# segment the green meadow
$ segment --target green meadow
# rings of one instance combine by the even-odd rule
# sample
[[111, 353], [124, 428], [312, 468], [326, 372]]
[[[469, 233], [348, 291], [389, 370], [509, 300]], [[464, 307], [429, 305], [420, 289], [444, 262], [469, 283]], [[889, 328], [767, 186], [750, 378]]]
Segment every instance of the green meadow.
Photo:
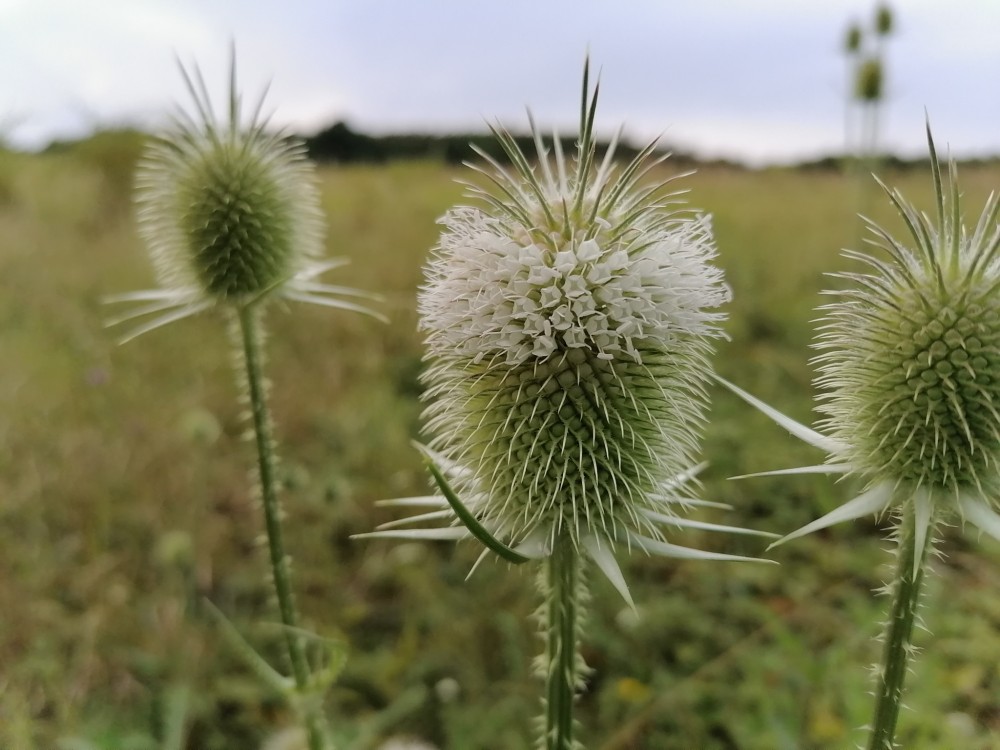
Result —
[[[220, 608], [273, 663], [284, 663], [249, 471], [253, 464], [223, 319], [208, 314], [171, 325], [118, 347], [104, 295], [152, 287], [155, 278], [136, 231], [129, 195], [137, 141], [99, 138], [55, 155], [0, 154], [0, 746], [4, 750], [222, 750], [259, 747], [292, 720], [281, 698], [269, 692], [223, 642], [205, 600]], [[479, 553], [477, 545], [351, 540], [398, 515], [375, 501], [429, 492], [428, 478], [410, 441], [420, 436], [421, 348], [414, 308], [423, 263], [437, 236], [436, 218], [461, 198], [466, 170], [430, 162], [320, 168], [329, 254], [352, 260], [329, 279], [382, 294], [389, 325], [341, 311], [276, 302], [269, 310], [268, 362], [294, 581], [306, 625], [320, 635], [349, 643], [349, 664], [328, 699], [341, 733], [354, 748], [373, 748], [390, 735], [407, 735], [453, 750], [520, 750], [531, 746], [539, 692], [531, 662], [542, 646], [532, 615], [538, 604], [531, 573], [488, 561], [465, 580]], [[870, 719], [869, 666], [879, 659], [878, 626], [888, 602], [874, 593], [889, 574], [885, 527], [868, 518], [795, 541], [768, 553], [780, 566], [651, 559], [634, 552], [624, 565], [637, 607], [633, 609], [597, 574], [583, 649], [592, 671], [577, 710], [588, 745], [596, 750], [816, 750], [854, 747]], [[860, 238], [856, 185], [835, 170], [706, 168], [683, 180], [691, 204], [713, 214], [719, 251], [734, 297], [715, 362], [719, 373], [801, 421], [812, 421], [811, 323], [836, 270], [859, 270], [839, 255]], [[914, 662], [897, 740], [908, 750], [1000, 748], [1000, 544], [947, 528], [925, 597], [923, 651]], [[733, 509], [698, 511], [705, 520], [787, 533], [834, 507], [860, 488], [822, 475], [728, 480], [735, 474], [820, 463], [823, 457], [720, 388], [715, 390], [704, 442], [703, 498], [729, 503]], [[959, 171], [968, 217], [974, 222], [989, 190], [1000, 187], [1000, 166], [967, 166]], [[764, 555], [761, 540], [687, 530], [670, 537], [676, 543], [738, 554]], [[919, 168], [882, 174], [920, 207], [930, 206], [930, 171]], [[872, 217], [900, 231], [887, 200], [871, 190]]]

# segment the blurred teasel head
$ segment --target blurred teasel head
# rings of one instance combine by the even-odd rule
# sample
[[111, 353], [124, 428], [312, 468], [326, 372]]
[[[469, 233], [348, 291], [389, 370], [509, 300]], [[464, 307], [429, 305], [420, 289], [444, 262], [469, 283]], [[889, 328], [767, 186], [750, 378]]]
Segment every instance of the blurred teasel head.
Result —
[[192, 80], [184, 73], [198, 108], [199, 120], [182, 114], [169, 137], [156, 141], [146, 154], [137, 177], [140, 232], [150, 248], [162, 284], [198, 287], [205, 297], [236, 304], [276, 288], [323, 252], [323, 227], [313, 169], [303, 156], [302, 146], [265, 131], [266, 120], [259, 120], [259, 108], [245, 127], [240, 124], [240, 100], [233, 80], [229, 96], [228, 123], [215, 122], [200, 76]]
[[863, 102], [873, 102], [880, 101], [883, 97], [884, 79], [882, 62], [879, 58], [874, 56], [865, 58], [858, 67], [855, 80], [855, 98]]
[[855, 21], [849, 25], [844, 37], [844, 50], [848, 55], [852, 55], [858, 52], [861, 48], [862, 39], [863, 35], [861, 26]]
[[[419, 295], [420, 329], [426, 334], [428, 455], [466, 510], [462, 519], [478, 537], [499, 541], [529, 556], [545, 556], [566, 541], [590, 554], [621, 590], [625, 585], [608, 550], [617, 544], [669, 555], [719, 557], [665, 543], [659, 524], [685, 525], [674, 509], [687, 501], [706, 407], [705, 385], [713, 372], [709, 359], [730, 292], [714, 262], [716, 250], [708, 217], [682, 208], [668, 181], [642, 182], [666, 156], [657, 156], [655, 140], [622, 167], [615, 162], [616, 136], [600, 156], [594, 130], [599, 85], [591, 92], [585, 68], [576, 158], [566, 159], [558, 137], [553, 137], [551, 155], [529, 114], [536, 155], [535, 164], [510, 133], [498, 125], [492, 130], [510, 166], [479, 151], [486, 164], [474, 167], [490, 186], [470, 188], [476, 204], [453, 208], [439, 221], [443, 228]], [[439, 530], [442, 538], [457, 538], [463, 531], [452, 527]], [[452, 518], [447, 507], [437, 517]], [[407, 536], [402, 530], [382, 536]]]
[[887, 4], [880, 4], [877, 8], [875, 14], [875, 31], [881, 37], [890, 35], [894, 30], [895, 25], [893, 13], [891, 7]]
[[259, 302], [271, 295], [364, 312], [371, 311], [342, 297], [369, 296], [354, 290], [320, 283], [315, 278], [344, 261], [323, 260], [325, 227], [314, 170], [301, 143], [268, 129], [268, 118], [262, 115], [263, 95], [243, 122], [241, 96], [237, 87], [235, 53], [231, 64], [226, 118], [219, 120], [200, 72], [180, 69], [195, 106], [193, 115], [179, 109], [170, 128], [152, 141], [138, 167], [135, 184], [139, 231], [150, 253], [162, 288], [114, 296], [108, 301], [145, 303], [110, 323], [143, 318], [147, 321], [126, 336], [126, 340], [165, 324], [216, 306], [241, 307]]

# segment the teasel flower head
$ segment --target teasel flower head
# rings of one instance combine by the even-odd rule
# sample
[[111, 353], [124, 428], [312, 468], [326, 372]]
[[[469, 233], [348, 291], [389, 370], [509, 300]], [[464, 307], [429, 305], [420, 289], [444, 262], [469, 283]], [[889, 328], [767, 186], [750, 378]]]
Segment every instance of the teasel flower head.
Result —
[[860, 51], [863, 37], [863, 32], [860, 24], [855, 21], [850, 24], [844, 36], [843, 48], [845, 53], [850, 56], [854, 55]]
[[139, 164], [135, 181], [139, 231], [147, 246], [160, 283], [160, 289], [117, 295], [107, 301], [142, 303], [108, 324], [146, 319], [122, 340], [127, 340], [171, 322], [215, 307], [238, 308], [275, 296], [378, 315], [350, 298], [373, 296], [351, 289], [318, 282], [317, 277], [345, 261], [324, 259], [324, 223], [314, 171], [301, 143], [269, 129], [268, 118], [262, 115], [263, 95], [243, 122], [234, 55], [231, 65], [226, 120], [219, 121], [200, 71], [180, 69], [194, 104], [194, 115], [179, 109], [169, 130], [151, 143]]
[[[666, 543], [660, 526], [699, 525], [677, 512], [696, 502], [689, 497], [712, 369], [709, 358], [731, 293], [714, 261], [716, 250], [708, 217], [683, 210], [665, 181], [643, 187], [643, 178], [662, 160], [653, 141], [621, 168], [614, 160], [617, 136], [599, 160], [594, 128], [599, 85], [591, 91], [585, 70], [576, 158], [567, 160], [558, 137], [553, 137], [551, 154], [529, 113], [536, 164], [501, 125], [491, 128], [510, 166], [478, 150], [486, 165], [473, 167], [490, 186], [469, 186], [474, 203], [447, 211], [419, 296], [420, 329], [426, 334], [427, 457], [443, 496], [398, 502], [426, 505], [431, 512], [385, 527], [374, 536], [461, 538], [472, 534], [510, 561], [549, 555], [559, 539], [568, 541], [594, 559], [627, 599], [629, 594], [611, 550], [620, 546], [666, 555], [725, 558]], [[442, 529], [402, 530], [399, 524], [427, 519], [453, 521]]]
[[875, 513], [910, 511], [915, 521], [916, 565], [936, 521], [957, 516], [1000, 540], [1000, 517], [994, 508], [1000, 499], [1000, 227], [1000, 199], [991, 195], [975, 227], [970, 232], [963, 223], [955, 164], [951, 162], [947, 182], [943, 178], [929, 127], [928, 140], [936, 202], [934, 217], [919, 212], [896, 191], [883, 186], [906, 227], [908, 237], [900, 241], [870, 221], [880, 255], [848, 251], [847, 256], [867, 266], [866, 272], [838, 274], [848, 288], [832, 293], [840, 299], [824, 307], [817, 345], [822, 433], [801, 425], [730, 384], [732, 389], [798, 436], [829, 453], [828, 464], [770, 473], [829, 472], [855, 475], [868, 483], [862, 494], [820, 519], [782, 538], [779, 543], [837, 523]]
[[884, 82], [884, 71], [881, 59], [872, 55], [862, 60], [856, 72], [854, 97], [858, 100], [864, 102], [874, 102], [879, 101], [883, 98]]
[[894, 32], [895, 24], [892, 8], [887, 4], [883, 3], [877, 7], [875, 17], [875, 31], [880, 36], [887, 36]]

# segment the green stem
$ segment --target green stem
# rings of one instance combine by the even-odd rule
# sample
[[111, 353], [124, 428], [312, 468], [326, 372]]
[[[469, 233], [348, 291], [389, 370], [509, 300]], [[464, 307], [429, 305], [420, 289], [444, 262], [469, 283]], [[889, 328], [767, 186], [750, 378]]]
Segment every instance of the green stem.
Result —
[[925, 560], [930, 541], [925, 542], [918, 564], [914, 566], [915, 544], [915, 521], [912, 509], [908, 509], [900, 525], [896, 579], [893, 594], [894, 598], [885, 639], [883, 657], [878, 680], [875, 713], [872, 732], [868, 746], [870, 750], [891, 750], [894, 746], [894, 738], [909, 656], [912, 651], [912, 634], [924, 576]]
[[546, 580], [547, 588], [546, 618], [547, 632], [546, 657], [546, 721], [544, 746], [546, 750], [573, 750], [573, 711], [580, 667], [577, 652], [577, 642], [580, 586], [577, 550], [568, 538], [557, 539], [552, 553], [547, 560]]
[[285, 552], [281, 524], [281, 509], [276, 490], [275, 473], [275, 455], [261, 359], [257, 309], [248, 306], [239, 309], [239, 325], [258, 459], [259, 476], [272, 576], [287, 648], [297, 692], [303, 701], [306, 726], [310, 750], [326, 750], [328, 744], [320, 712], [312, 703], [309, 695], [311, 676], [304, 641], [297, 631], [299, 627], [298, 615], [290, 582], [289, 560]]

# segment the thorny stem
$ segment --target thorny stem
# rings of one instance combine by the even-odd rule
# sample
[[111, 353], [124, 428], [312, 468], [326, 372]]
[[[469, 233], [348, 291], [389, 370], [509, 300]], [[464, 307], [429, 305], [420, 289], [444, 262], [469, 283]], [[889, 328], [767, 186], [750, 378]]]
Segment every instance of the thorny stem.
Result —
[[908, 662], [912, 649], [911, 638], [924, 576], [927, 551], [931, 544], [929, 538], [925, 543], [918, 564], [914, 565], [916, 539], [914, 531], [915, 521], [912, 508], [907, 508], [899, 529], [898, 556], [896, 577], [893, 589], [893, 601], [884, 644], [884, 650], [878, 680], [875, 715], [868, 748], [872, 750], [891, 750], [894, 746], [894, 738]]
[[546, 619], [547, 632], [546, 655], [546, 720], [544, 742], [544, 750], [574, 750], [573, 731], [573, 707], [579, 676], [577, 641], [580, 587], [577, 551], [569, 538], [558, 538], [546, 564], [547, 588]]
[[266, 397], [260, 350], [260, 336], [258, 328], [258, 312], [254, 307], [246, 306], [239, 309], [239, 324], [258, 460], [259, 476], [272, 577], [297, 694], [302, 700], [309, 750], [328, 750], [329, 744], [323, 728], [323, 717], [308, 695], [311, 681], [310, 669], [303, 639], [298, 633], [299, 621], [290, 581], [289, 561], [284, 548], [281, 523], [281, 510], [275, 483], [275, 458], [271, 431], [272, 427]]

